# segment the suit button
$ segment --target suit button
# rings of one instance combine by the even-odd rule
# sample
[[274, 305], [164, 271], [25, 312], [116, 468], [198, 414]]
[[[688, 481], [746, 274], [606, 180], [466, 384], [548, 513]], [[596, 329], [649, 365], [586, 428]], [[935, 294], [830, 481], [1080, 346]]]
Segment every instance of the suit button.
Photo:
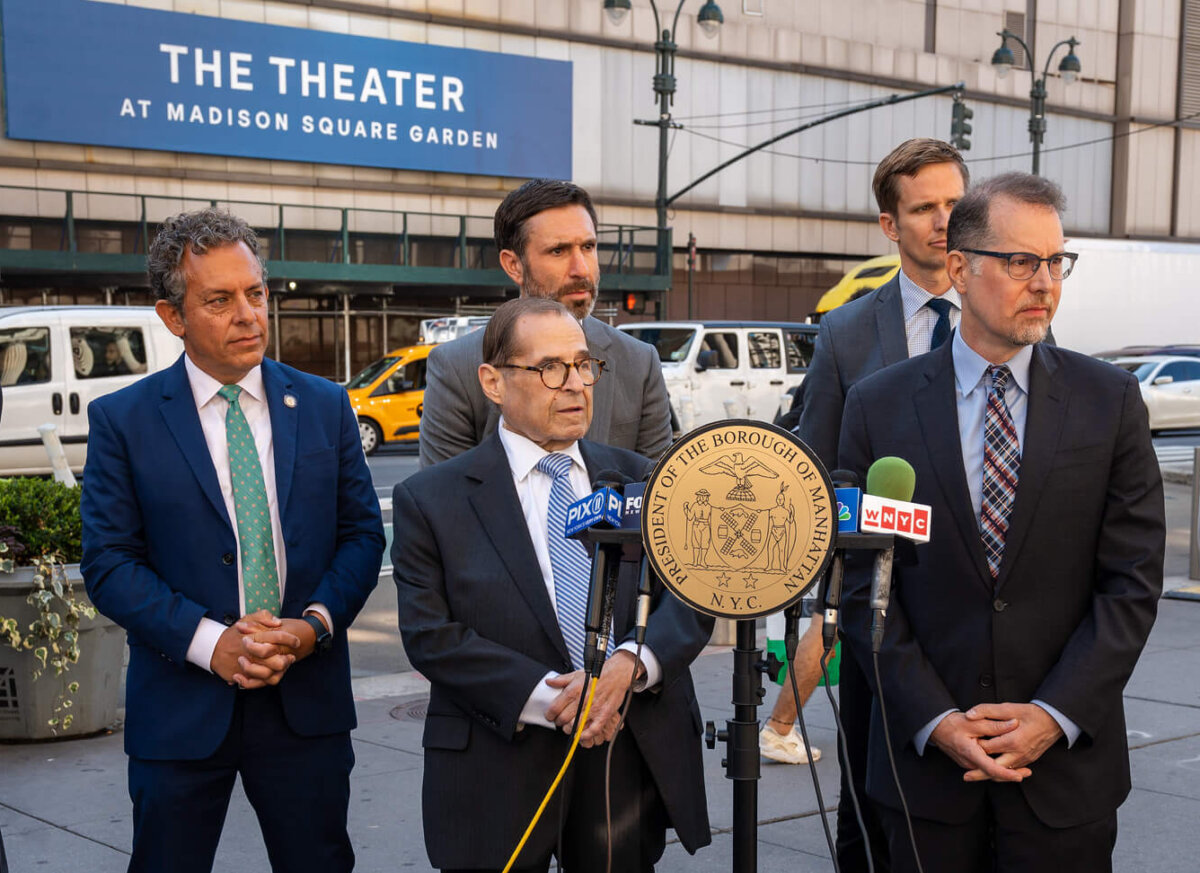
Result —
[[993, 674], [985, 673], [980, 675], [979, 680], [979, 685], [984, 688], [990, 688], [993, 684]]
[[231, 553], [226, 553], [221, 556], [221, 562], [226, 566], [231, 566], [234, 562], [234, 555]]
[[222, 621], [225, 626], [232, 626], [235, 622], [235, 617], [229, 614], [225, 614], [222, 618]]
[[993, 607], [994, 611], [998, 613], [1003, 611], [1007, 608], [1009, 604], [1003, 599], [998, 598], [993, 601]]

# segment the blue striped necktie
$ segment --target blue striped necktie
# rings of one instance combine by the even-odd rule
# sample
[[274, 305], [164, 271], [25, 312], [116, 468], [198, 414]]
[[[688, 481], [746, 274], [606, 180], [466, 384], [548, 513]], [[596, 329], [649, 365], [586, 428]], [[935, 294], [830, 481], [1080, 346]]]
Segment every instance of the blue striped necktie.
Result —
[[553, 579], [556, 614], [574, 669], [582, 669], [585, 637], [585, 625], [591, 566], [588, 550], [583, 544], [564, 535], [568, 508], [576, 499], [569, 477], [572, 461], [570, 455], [553, 453], [542, 457], [536, 465], [538, 470], [552, 479], [547, 516], [547, 540]]
[[1005, 391], [1012, 374], [1006, 365], [988, 366], [986, 377], [990, 381], [985, 418], [983, 486], [981, 503], [980, 528], [989, 570], [993, 580], [997, 578], [1004, 551], [1006, 535], [1018, 480], [1021, 458], [1017, 432], [1005, 399]]

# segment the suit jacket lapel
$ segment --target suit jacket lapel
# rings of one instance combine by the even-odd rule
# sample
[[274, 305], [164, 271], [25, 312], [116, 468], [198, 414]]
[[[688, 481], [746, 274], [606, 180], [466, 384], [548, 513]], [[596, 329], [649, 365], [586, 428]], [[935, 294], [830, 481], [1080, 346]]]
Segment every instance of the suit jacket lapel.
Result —
[[882, 354], [884, 367], [909, 358], [907, 340], [904, 325], [903, 307], [900, 293], [899, 274], [880, 289], [876, 297], [876, 322], [880, 347]]
[[516, 492], [510, 467], [498, 434], [492, 434], [482, 443], [466, 473], [467, 478], [479, 483], [468, 499], [479, 520], [483, 533], [489, 539], [528, 606], [543, 628], [547, 636], [566, 662], [570, 659], [531, 539], [524, 525], [524, 516]]
[[1028, 405], [1022, 456], [1014, 505], [1005, 539], [1005, 549], [997, 580], [997, 590], [1003, 585], [1030, 527], [1058, 445], [1064, 423], [1069, 387], [1056, 377], [1057, 365], [1043, 345], [1037, 344], [1031, 361]]
[[980, 582], [990, 590], [992, 586], [965, 474], [958, 420], [955, 377], [950, 342], [924, 356], [925, 366], [923, 374], [925, 381], [913, 394], [917, 420], [946, 505], [972, 558]]
[[175, 364], [167, 371], [163, 385], [160, 411], [184, 458], [190, 467], [202, 492], [231, 529], [233, 524], [229, 518], [213, 464], [200, 422], [194, 396], [188, 378], [182, 354]]
[[600, 442], [607, 441], [616, 384], [616, 372], [619, 367], [619, 362], [612, 360], [612, 340], [602, 328], [602, 323], [590, 316], [582, 322], [589, 350], [593, 356], [606, 361], [606, 371], [593, 388], [593, 411], [592, 422], [587, 433], [589, 439]]
[[271, 423], [275, 470], [275, 484], [278, 508], [282, 527], [293, 477], [296, 453], [298, 422], [298, 402], [289, 407], [284, 401], [285, 395], [298, 399], [293, 391], [292, 382], [274, 361], [265, 358], [262, 365], [262, 374]]

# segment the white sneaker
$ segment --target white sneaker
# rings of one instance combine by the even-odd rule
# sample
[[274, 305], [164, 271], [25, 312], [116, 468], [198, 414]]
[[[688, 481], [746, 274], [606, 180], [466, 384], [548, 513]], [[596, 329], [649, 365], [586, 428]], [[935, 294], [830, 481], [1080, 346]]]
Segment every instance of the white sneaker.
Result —
[[806, 749], [803, 739], [794, 726], [786, 735], [781, 735], [768, 725], [762, 729], [759, 736], [760, 744], [760, 754], [764, 757], [780, 763], [791, 764], [805, 764], [811, 761], [815, 762], [820, 760], [822, 754], [819, 748], [813, 747]]

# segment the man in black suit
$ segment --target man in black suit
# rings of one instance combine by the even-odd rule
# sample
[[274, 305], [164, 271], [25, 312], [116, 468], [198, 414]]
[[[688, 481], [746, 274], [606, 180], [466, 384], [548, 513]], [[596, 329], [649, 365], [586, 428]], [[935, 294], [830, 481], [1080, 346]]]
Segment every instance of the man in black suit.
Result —
[[[846, 394], [857, 381], [889, 365], [928, 352], [933, 345], [943, 343], [959, 320], [959, 301], [946, 272], [946, 229], [951, 210], [964, 193], [970, 177], [961, 156], [950, 144], [934, 139], [913, 139], [901, 144], [879, 163], [873, 181], [881, 231], [898, 246], [901, 264], [899, 274], [875, 291], [829, 312], [822, 320], [811, 365], [803, 384], [803, 410], [797, 433], [830, 470], [837, 467], [839, 433]], [[843, 873], [867, 871], [866, 849], [850, 801], [850, 777], [860, 800], [876, 871], [887, 871], [887, 847], [879, 823], [864, 795], [870, 692], [859, 663], [843, 648], [838, 692], [850, 762], [842, 761], [842, 780], [837, 822], [838, 860]], [[820, 612], [802, 639], [796, 660], [816, 665], [820, 650]], [[781, 703], [790, 701], [790, 695], [780, 696]]]
[[[430, 863], [444, 870], [498, 870], [503, 868], [569, 749], [570, 731], [583, 690], [581, 601], [586, 601], [588, 554], [562, 536], [567, 487], [578, 498], [590, 493], [592, 477], [607, 469], [640, 480], [649, 462], [634, 453], [581, 439], [591, 420], [592, 386], [603, 374], [576, 319], [558, 301], [526, 296], [499, 306], [484, 333], [478, 377], [484, 393], [501, 411], [500, 427], [477, 447], [399, 483], [394, 492], [395, 545], [392, 550], [401, 631], [410, 662], [433, 683], [424, 737], [423, 817]], [[555, 846], [560, 814], [564, 822], [562, 863], [569, 872], [605, 869], [605, 744], [613, 742], [611, 772], [613, 871], [651, 871], [664, 850], [666, 827], [673, 827], [690, 853], [710, 842], [699, 737], [701, 721], [688, 666], [708, 640], [713, 623], [692, 612], [658, 584], [640, 660], [631, 639], [635, 614], [636, 564], [624, 564], [615, 600], [613, 639], [573, 767], [517, 861], [516, 869], [546, 871]], [[634, 692], [625, 728], [617, 733], [618, 707], [632, 682]]]
[[[948, 229], [948, 271], [962, 302], [962, 322], [952, 341], [931, 354], [890, 367], [854, 386], [847, 399], [840, 445], [841, 465], [862, 473], [880, 456], [909, 459], [916, 471], [915, 501], [932, 506], [931, 542], [897, 549], [891, 602], [878, 662], [891, 742], [925, 872], [1110, 870], [1117, 809], [1130, 787], [1122, 692], [1151, 629], [1161, 588], [1165, 528], [1162, 484], [1137, 383], [1130, 374], [1099, 361], [1043, 343], [1075, 256], [1064, 251], [1061, 191], [1051, 181], [1013, 172], [978, 185], [955, 206]], [[917, 870], [890, 765], [878, 699], [872, 713], [867, 783], [889, 837], [893, 870]], [[859, 656], [870, 652], [870, 560], [847, 569], [844, 629]]]

